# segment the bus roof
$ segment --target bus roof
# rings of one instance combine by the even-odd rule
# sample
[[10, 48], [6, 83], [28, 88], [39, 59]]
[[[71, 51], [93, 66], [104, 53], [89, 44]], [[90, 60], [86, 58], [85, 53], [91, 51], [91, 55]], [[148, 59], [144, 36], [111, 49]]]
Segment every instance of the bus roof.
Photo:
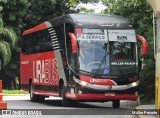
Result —
[[[53, 25], [51, 26], [55, 26], [59, 24], [67, 23], [71, 23], [77, 26], [78, 27], [93, 27], [91, 28], [103, 27], [120, 29], [126, 29], [124, 28], [131, 29], [132, 27], [132, 26], [128, 20], [120, 16], [116, 15], [106, 14], [107, 15], [93, 14], [76, 13], [72, 14], [69, 14], [54, 18], [54, 19], [49, 20], [49, 22]], [[48, 28], [46, 24], [46, 22], [43, 23], [38, 25], [34, 27], [23, 32], [22, 36], [35, 32]]]
[[94, 27], [95, 25], [95, 27], [100, 26], [104, 26], [112, 28], [116, 28], [120, 27], [118, 28], [126, 27], [131, 28], [132, 26], [128, 20], [120, 16], [116, 15], [107, 14], [103, 15], [97, 14], [89, 14], [79, 13], [75, 13], [73, 14], [69, 14], [55, 18], [49, 21], [53, 26], [63, 22], [66, 22], [71, 23], [75, 25], [84, 26], [90, 26]]

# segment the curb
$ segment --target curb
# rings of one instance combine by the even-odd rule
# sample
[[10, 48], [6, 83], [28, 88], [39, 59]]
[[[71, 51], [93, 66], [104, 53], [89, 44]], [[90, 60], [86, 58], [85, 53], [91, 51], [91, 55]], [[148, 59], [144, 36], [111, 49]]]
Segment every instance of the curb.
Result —
[[[145, 116], [143, 115], [139, 115], [138, 114], [139, 118], [145, 118]], [[135, 108], [138, 110], [140, 110], [140, 107], [138, 106]]]
[[3, 96], [29, 96], [29, 94], [3, 94]]

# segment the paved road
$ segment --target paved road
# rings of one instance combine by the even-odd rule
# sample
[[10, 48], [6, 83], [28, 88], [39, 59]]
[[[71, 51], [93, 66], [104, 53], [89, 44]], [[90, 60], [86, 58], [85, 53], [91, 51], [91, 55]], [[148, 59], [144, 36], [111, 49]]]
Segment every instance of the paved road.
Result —
[[[99, 117], [104, 118], [138, 118], [138, 116], [130, 115], [132, 111], [133, 108], [134, 110], [136, 106], [136, 102], [132, 101], [121, 101], [121, 107], [118, 109], [116, 109], [112, 108], [112, 102], [101, 103], [97, 102], [93, 102], [79, 103], [71, 107], [62, 107], [61, 100], [59, 97], [58, 99], [53, 97], [47, 99], [42, 103], [35, 102], [37, 103], [30, 102], [29, 97], [30, 96], [4, 96], [3, 98], [8, 104], [8, 109], [13, 109], [11, 110], [17, 109], [21, 111], [22, 112], [23, 110], [21, 109], [29, 109], [27, 110], [34, 109], [35, 111], [39, 111], [37, 113], [41, 112], [43, 114], [50, 114], [44, 117], [50, 117], [53, 115], [57, 117], [55, 118], [66, 118], [66, 114], [67, 116], [67, 118], [95, 118]], [[39, 118], [45, 116], [36, 116]], [[11, 117], [19, 117], [15, 115]], [[9, 116], [4, 116], [7, 117]], [[28, 114], [28, 111], [27, 112]]]

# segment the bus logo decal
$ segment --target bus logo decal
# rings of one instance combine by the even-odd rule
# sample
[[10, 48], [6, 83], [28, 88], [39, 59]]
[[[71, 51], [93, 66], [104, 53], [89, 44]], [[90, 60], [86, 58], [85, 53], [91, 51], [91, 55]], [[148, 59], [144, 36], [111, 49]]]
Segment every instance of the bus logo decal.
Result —
[[127, 37], [128, 36], [117, 36], [117, 40], [124, 41], [128, 40]]
[[45, 84], [57, 85], [58, 83], [59, 77], [58, 73], [57, 62], [56, 57], [55, 59], [41, 60], [33, 61], [33, 77], [34, 83]]

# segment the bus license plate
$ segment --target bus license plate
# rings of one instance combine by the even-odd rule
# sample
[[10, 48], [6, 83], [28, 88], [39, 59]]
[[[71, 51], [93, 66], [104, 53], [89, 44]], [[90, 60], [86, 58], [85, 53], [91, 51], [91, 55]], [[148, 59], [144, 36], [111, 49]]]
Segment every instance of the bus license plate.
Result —
[[105, 96], [115, 96], [115, 93], [105, 93]]

